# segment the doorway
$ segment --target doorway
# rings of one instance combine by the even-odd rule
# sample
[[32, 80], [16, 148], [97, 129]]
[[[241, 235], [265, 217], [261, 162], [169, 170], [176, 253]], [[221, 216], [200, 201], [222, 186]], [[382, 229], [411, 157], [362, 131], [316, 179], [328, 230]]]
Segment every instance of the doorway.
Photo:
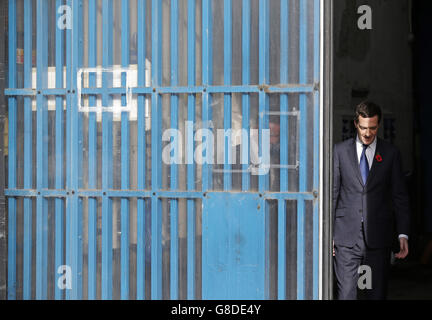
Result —
[[[430, 234], [432, 230], [432, 209], [430, 200], [432, 193], [432, 168], [430, 162], [430, 140], [432, 133], [428, 120], [431, 114], [427, 84], [432, 66], [430, 59], [432, 49], [429, 38], [432, 25], [428, 14], [432, 8], [431, 3], [427, 1], [394, 0], [385, 2], [348, 0], [334, 2], [333, 21], [334, 50], [333, 55], [333, 140], [334, 144], [354, 136], [353, 114], [355, 106], [363, 100], [372, 100], [383, 108], [383, 116], [379, 136], [397, 146], [401, 152], [405, 176], [410, 196], [412, 213], [411, 218], [410, 252], [408, 258], [403, 261], [392, 259], [389, 293], [388, 299], [431, 299], [432, 285], [431, 259], [427, 254], [428, 247], [432, 246]], [[363, 29], [359, 27], [359, 21], [364, 13], [358, 8], [366, 4], [370, 9], [371, 27]]]

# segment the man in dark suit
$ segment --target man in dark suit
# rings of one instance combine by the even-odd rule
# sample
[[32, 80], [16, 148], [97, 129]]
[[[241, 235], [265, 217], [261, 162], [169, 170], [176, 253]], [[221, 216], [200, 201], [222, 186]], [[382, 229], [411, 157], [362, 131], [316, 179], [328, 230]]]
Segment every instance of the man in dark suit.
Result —
[[[366, 299], [385, 299], [386, 295], [390, 262], [390, 252], [393, 239], [395, 226], [399, 240], [400, 251], [394, 256], [399, 259], [404, 259], [408, 254], [408, 237], [410, 226], [410, 217], [409, 200], [404, 180], [400, 153], [396, 147], [377, 137], [379, 127], [381, 119], [381, 108], [372, 102], [363, 102], [357, 106], [354, 123], [357, 130], [356, 137], [335, 145], [334, 152], [334, 175], [333, 198], [334, 218], [334, 233], [333, 242], [334, 268], [337, 287], [337, 298], [341, 300], [351, 299], [357, 299], [357, 291], [359, 276], [359, 266], [369, 266], [372, 287], [363, 288]], [[360, 270], [369, 270], [365, 268]]]

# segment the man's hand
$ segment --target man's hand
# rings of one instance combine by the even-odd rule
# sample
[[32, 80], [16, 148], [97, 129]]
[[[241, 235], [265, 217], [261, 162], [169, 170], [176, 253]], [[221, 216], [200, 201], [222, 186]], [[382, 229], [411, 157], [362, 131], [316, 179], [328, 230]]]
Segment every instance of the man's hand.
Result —
[[400, 247], [400, 251], [394, 255], [398, 259], [404, 259], [408, 254], [408, 241], [406, 238], [402, 237], [400, 239], [399, 237]]
[[333, 241], [333, 256], [335, 256], [335, 252], [334, 243], [334, 239]]

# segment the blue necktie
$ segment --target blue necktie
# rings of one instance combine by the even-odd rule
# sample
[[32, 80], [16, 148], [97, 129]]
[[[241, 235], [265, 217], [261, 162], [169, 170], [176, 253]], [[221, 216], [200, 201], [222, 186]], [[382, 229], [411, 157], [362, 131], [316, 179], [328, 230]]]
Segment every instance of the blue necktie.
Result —
[[367, 179], [369, 172], [369, 166], [365, 152], [368, 147], [368, 145], [363, 145], [363, 151], [361, 155], [360, 162], [360, 169], [362, 177], [364, 184], [366, 184]]

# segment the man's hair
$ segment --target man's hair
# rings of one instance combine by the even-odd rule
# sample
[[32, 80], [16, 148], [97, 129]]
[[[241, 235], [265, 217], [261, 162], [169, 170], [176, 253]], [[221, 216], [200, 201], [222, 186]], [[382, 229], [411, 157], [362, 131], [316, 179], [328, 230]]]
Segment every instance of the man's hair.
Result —
[[355, 116], [355, 120], [354, 118], [355, 123], [358, 123], [359, 119], [359, 115], [360, 116], [364, 118], [371, 118], [375, 116], [378, 116], [378, 123], [380, 123], [382, 115], [381, 108], [376, 104], [370, 101], [363, 101], [356, 107]]

